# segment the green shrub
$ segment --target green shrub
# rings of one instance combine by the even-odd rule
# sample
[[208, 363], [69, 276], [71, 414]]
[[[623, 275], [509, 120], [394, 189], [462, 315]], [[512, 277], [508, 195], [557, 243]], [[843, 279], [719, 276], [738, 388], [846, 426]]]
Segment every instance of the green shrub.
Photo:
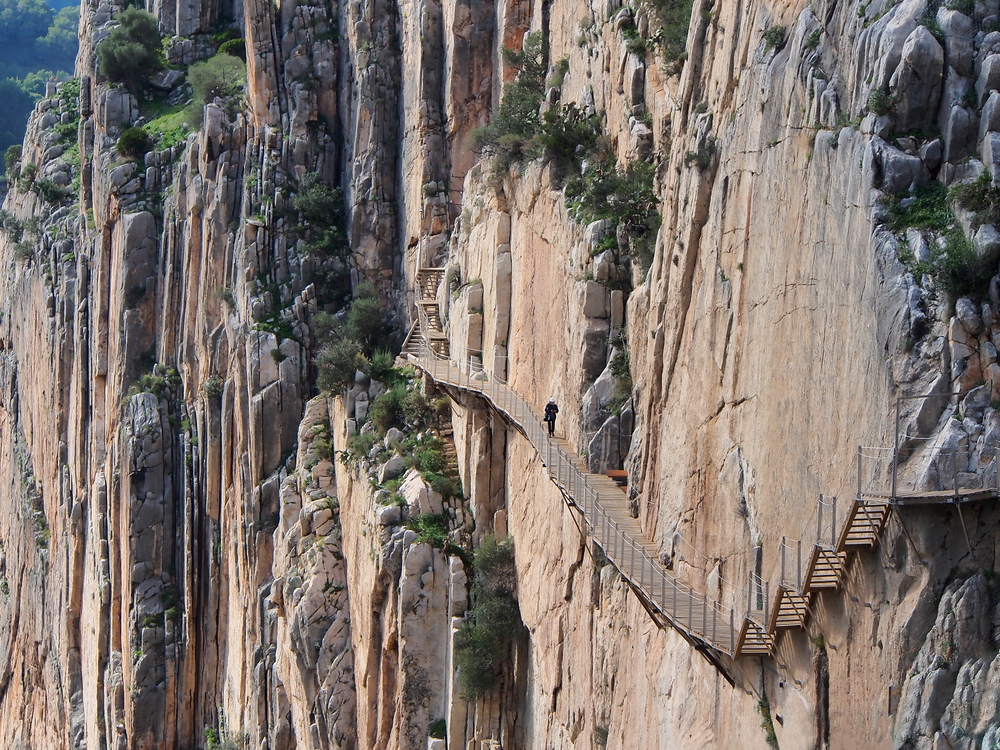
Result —
[[589, 223], [601, 219], [611, 219], [616, 231], [620, 227], [629, 241], [629, 253], [638, 259], [644, 268], [648, 268], [652, 260], [653, 243], [661, 220], [658, 211], [658, 200], [654, 190], [655, 164], [634, 161], [623, 170], [618, 168], [614, 155], [607, 149], [593, 156], [589, 169], [584, 175], [568, 180], [564, 191], [573, 217], [582, 223]]
[[977, 227], [983, 224], [995, 224], [1000, 223], [1000, 188], [994, 186], [989, 171], [984, 171], [975, 182], [956, 185], [948, 191], [948, 198], [955, 201], [960, 206], [974, 214], [973, 222]]
[[188, 72], [188, 80], [192, 87], [195, 100], [204, 103], [209, 103], [218, 98], [225, 99], [241, 93], [246, 80], [246, 64], [240, 59], [228, 54], [217, 54], [211, 58], [192, 64]]
[[915, 269], [917, 273], [930, 273], [936, 284], [947, 290], [954, 297], [983, 294], [987, 288], [994, 269], [986, 267], [969, 240], [958, 228], [948, 233], [944, 249], [935, 244], [931, 246], [931, 257], [926, 265], [920, 265]]
[[204, 111], [204, 105], [212, 102], [217, 98], [222, 100], [228, 109], [234, 108], [237, 97], [242, 93], [246, 78], [246, 64], [240, 58], [227, 54], [217, 54], [211, 58], [192, 64], [188, 71], [188, 80], [193, 90], [193, 101], [185, 111], [185, 119], [188, 125], [193, 128], [200, 127]]
[[343, 196], [339, 190], [329, 186], [322, 181], [317, 173], [309, 173], [302, 181], [299, 192], [292, 201], [293, 207], [304, 221], [326, 225], [330, 222], [331, 216], [339, 216], [343, 211]]
[[428, 733], [430, 738], [441, 739], [446, 738], [446, 722], [444, 718], [433, 721], [429, 726]]
[[58, 204], [68, 197], [68, 192], [50, 179], [39, 179], [34, 182], [31, 189], [37, 195], [49, 204]]
[[116, 147], [119, 154], [128, 158], [137, 159], [143, 156], [151, 148], [152, 144], [150, 137], [144, 129], [140, 127], [132, 127], [125, 130], [119, 138]]
[[573, 103], [557, 108], [547, 109], [542, 118], [541, 131], [537, 137], [545, 158], [553, 163], [556, 169], [556, 178], [559, 183], [572, 172], [579, 172], [580, 156], [593, 150], [597, 145], [601, 125], [600, 118], [595, 115], [588, 116]]
[[302, 180], [299, 192], [292, 201], [292, 205], [307, 228], [311, 227], [318, 230], [318, 236], [306, 243], [306, 253], [316, 253], [323, 257], [335, 257], [346, 261], [350, 251], [348, 240], [344, 231], [345, 215], [343, 196], [339, 189], [326, 185], [316, 173], [311, 173]]
[[948, 204], [948, 190], [940, 182], [932, 182], [930, 184], [915, 189], [907, 205], [903, 204], [902, 197], [887, 195], [882, 198], [889, 215], [889, 228], [895, 232], [909, 227], [939, 231], [943, 231], [955, 223], [955, 216]]
[[787, 39], [787, 30], [785, 26], [776, 25], [768, 28], [764, 34], [764, 40], [767, 49], [775, 49], [777, 52], [784, 48]]
[[33, 259], [34, 255], [34, 249], [33, 245], [25, 242], [17, 242], [14, 247], [14, 251], [13, 255], [15, 260], [25, 262]]
[[422, 514], [407, 523], [407, 527], [417, 532], [417, 542], [427, 543], [439, 548], [444, 546], [447, 536], [448, 516], [446, 512], [441, 514]]
[[218, 54], [223, 54], [235, 57], [245, 62], [246, 60], [246, 43], [244, 38], [233, 38], [224, 42], [218, 49]]
[[345, 316], [333, 316], [321, 314], [316, 316], [317, 333], [320, 341], [320, 347], [316, 362], [319, 370], [318, 385], [324, 391], [350, 386], [356, 370], [371, 371], [371, 360], [377, 348], [384, 349], [386, 340], [391, 335], [391, 329], [381, 308], [373, 287], [363, 282], [356, 287], [354, 297]]
[[879, 116], [884, 116], [890, 114], [894, 105], [893, 99], [889, 92], [880, 88], [876, 88], [871, 91], [867, 104], [867, 107], [869, 111]]
[[664, 61], [675, 73], [686, 57], [686, 46], [692, 13], [693, 0], [650, 0], [659, 21], [660, 27], [656, 35], [657, 42], [662, 51]]
[[818, 46], [821, 39], [822, 33], [822, 29], [815, 29], [805, 40], [803, 45], [805, 49], [812, 49]]
[[119, 26], [97, 46], [98, 70], [107, 80], [125, 85], [132, 93], [138, 93], [148, 81], [151, 75], [162, 67], [159, 51], [161, 42], [156, 16], [132, 6], [116, 16]]
[[365, 374], [374, 379], [380, 381], [384, 380], [393, 368], [395, 361], [395, 354], [389, 349], [381, 348], [374, 352], [366, 367]]
[[8, 182], [12, 182], [17, 180], [19, 171], [19, 167], [22, 154], [22, 147], [19, 143], [7, 147], [5, 154], [5, 165]]
[[222, 398], [224, 388], [224, 380], [217, 376], [212, 376], [205, 381], [201, 388], [201, 392], [204, 397], [214, 400]]
[[333, 336], [322, 343], [316, 358], [316, 364], [319, 371], [317, 380], [317, 384], [320, 389], [326, 391], [332, 391], [349, 387], [353, 382], [355, 374], [364, 364], [363, 348], [361, 343], [345, 334]]
[[504, 88], [499, 107], [492, 113], [489, 125], [476, 131], [473, 135], [474, 146], [492, 154], [495, 158], [494, 169], [496, 174], [504, 174], [512, 164], [526, 157], [530, 150], [529, 143], [539, 131], [539, 109], [543, 98], [546, 68], [546, 44], [542, 34], [536, 32], [525, 37], [522, 52], [504, 50], [505, 59], [519, 69], [516, 78]]
[[404, 407], [404, 403], [410, 398], [405, 384], [396, 384], [377, 397], [370, 405], [368, 417], [375, 425], [382, 435], [393, 426], [405, 427], [407, 422]]
[[38, 164], [30, 163], [21, 167], [20, 173], [18, 179], [18, 190], [22, 193], [26, 192], [34, 183], [38, 170]]
[[462, 489], [460, 480], [457, 474], [448, 475], [438, 472], [425, 472], [422, 476], [425, 481], [430, 485], [433, 490], [441, 495], [445, 499], [462, 497]]
[[509, 537], [500, 542], [491, 536], [486, 536], [475, 554], [471, 602], [468, 618], [461, 626], [456, 639], [455, 660], [459, 670], [459, 680], [467, 698], [473, 699], [485, 694], [495, 686], [499, 680], [501, 656], [511, 641], [519, 635], [523, 627], [516, 598], [516, 572], [513, 542]]

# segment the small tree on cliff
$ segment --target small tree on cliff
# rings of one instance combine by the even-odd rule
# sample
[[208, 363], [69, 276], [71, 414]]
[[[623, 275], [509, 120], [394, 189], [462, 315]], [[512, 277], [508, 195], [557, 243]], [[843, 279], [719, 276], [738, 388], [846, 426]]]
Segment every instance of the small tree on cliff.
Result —
[[146, 11], [131, 6], [116, 17], [119, 24], [97, 47], [98, 67], [100, 73], [112, 82], [123, 84], [132, 93], [139, 92], [153, 73], [162, 68], [160, 53], [161, 40], [156, 16]]
[[362, 283], [355, 288], [353, 300], [345, 314], [331, 315], [321, 313], [316, 316], [317, 333], [321, 343], [316, 362], [318, 369], [318, 386], [324, 390], [335, 390], [349, 386], [353, 381], [355, 372], [360, 370], [373, 377], [380, 376], [385, 364], [377, 354], [376, 349], [385, 346], [391, 334], [391, 330], [380, 307], [374, 288], [370, 284]]
[[468, 699], [474, 699], [488, 692], [498, 683], [501, 674], [500, 663], [504, 651], [523, 629], [519, 608], [515, 595], [517, 578], [513, 540], [509, 537], [498, 541], [494, 536], [486, 536], [475, 553], [472, 589], [472, 602], [467, 619], [457, 633], [455, 658], [459, 671], [459, 681]]

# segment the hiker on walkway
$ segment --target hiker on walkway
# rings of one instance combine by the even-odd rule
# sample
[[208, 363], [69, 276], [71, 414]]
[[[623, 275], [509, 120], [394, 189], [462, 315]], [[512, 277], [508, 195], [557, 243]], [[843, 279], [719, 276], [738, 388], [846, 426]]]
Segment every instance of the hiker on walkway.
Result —
[[556, 417], [559, 410], [554, 397], [553, 396], [546, 405], [544, 411], [544, 421], [548, 423], [548, 431], [550, 436], [554, 436]]

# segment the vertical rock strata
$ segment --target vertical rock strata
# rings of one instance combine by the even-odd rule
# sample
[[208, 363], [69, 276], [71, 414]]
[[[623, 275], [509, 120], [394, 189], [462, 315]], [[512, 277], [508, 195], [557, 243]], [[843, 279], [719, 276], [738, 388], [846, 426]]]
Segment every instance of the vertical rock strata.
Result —
[[[220, 98], [205, 105], [200, 129], [131, 160], [115, 148], [123, 131], [151, 120], [151, 100], [103, 81], [94, 58], [121, 8], [106, 1], [82, 5], [77, 80], [51, 89], [36, 107], [0, 222], [0, 601], [0, 746], [38, 750], [239, 747], [271, 750], [357, 748], [824, 747], [980, 749], [998, 743], [995, 500], [895, 512], [876, 551], [852, 555], [842, 591], [817, 594], [806, 627], [781, 634], [771, 658], [710, 661], [646, 609], [596, 547], [520, 431], [467, 392], [448, 388], [434, 428], [376, 434], [371, 410], [387, 386], [359, 373], [346, 393], [315, 395], [316, 313], [341, 306], [326, 284], [344, 262], [307, 252], [293, 199], [312, 174], [343, 191], [352, 282], [370, 281], [400, 331], [414, 322], [417, 271], [429, 268], [452, 358], [508, 383], [531, 403], [560, 402], [559, 431], [593, 471], [627, 469], [629, 506], [675, 576], [743, 616], [750, 575], [777, 580], [781, 544], [815, 539], [819, 493], [847, 505], [856, 490], [858, 446], [892, 446], [897, 396], [934, 396], [902, 406], [899, 481], [924, 490], [995, 487], [1000, 428], [999, 216], [994, 215], [1000, 135], [1000, 11], [996, 2], [696, 2], [670, 27], [649, 4], [435, 0], [239, 4], [154, 2], [168, 63], [179, 70], [218, 51], [220, 29], [232, 21], [247, 41], [247, 88], [238, 107]], [[514, 538], [520, 628], [505, 644], [495, 687], [469, 700], [458, 676], [460, 632], [475, 602], [473, 554], [487, 535]], [[544, 35], [541, 117], [597, 117], [596, 143], [529, 140], [509, 166], [472, 145], [516, 83], [516, 53], [530, 31]], [[588, 217], [580, 193], [597, 168], [650, 181], [656, 216], [644, 252], [618, 210], [625, 185]], [[401, 446], [435, 433], [463, 491], [447, 491], [403, 460]], [[940, 258], [963, 250], [980, 265], [974, 285], [954, 286]], [[162, 83], [163, 98], [188, 96], [174, 83]]]

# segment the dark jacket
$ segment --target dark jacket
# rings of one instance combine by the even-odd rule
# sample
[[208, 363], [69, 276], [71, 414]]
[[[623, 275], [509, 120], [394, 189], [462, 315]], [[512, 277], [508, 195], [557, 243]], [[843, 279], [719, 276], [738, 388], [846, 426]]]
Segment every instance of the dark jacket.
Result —
[[546, 404], [544, 412], [544, 421], [555, 421], [556, 415], [559, 411], [558, 407], [555, 403], [551, 403]]

